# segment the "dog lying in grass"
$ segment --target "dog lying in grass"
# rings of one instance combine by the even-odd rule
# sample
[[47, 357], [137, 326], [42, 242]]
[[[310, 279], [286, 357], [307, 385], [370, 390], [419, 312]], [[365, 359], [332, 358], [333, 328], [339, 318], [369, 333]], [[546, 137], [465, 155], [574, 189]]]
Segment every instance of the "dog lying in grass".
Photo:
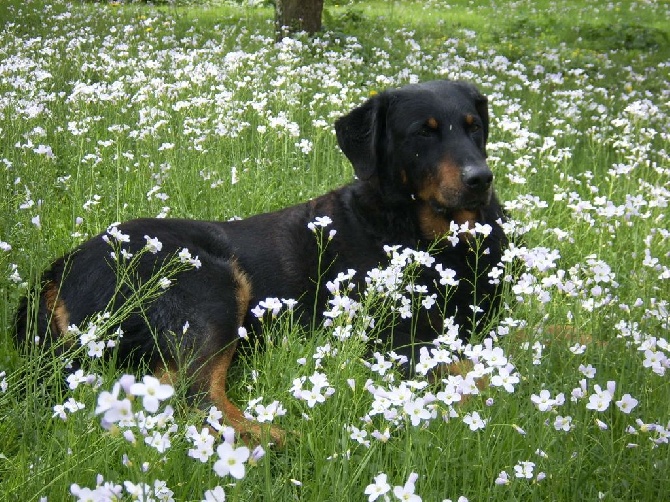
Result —
[[[404, 319], [400, 315], [380, 336], [396, 353], [406, 356], [408, 374], [422, 347], [427, 347], [443, 331], [444, 318], [454, 318], [463, 340], [488, 323], [498, 303], [488, 272], [499, 262], [506, 239], [500, 224], [505, 217], [492, 187], [493, 175], [485, 159], [489, 125], [487, 99], [469, 82], [433, 81], [382, 92], [338, 120], [335, 125], [339, 146], [355, 168], [356, 181], [308, 202], [238, 221], [217, 222], [170, 219], [139, 219], [116, 225], [54, 262], [43, 275], [35, 303], [23, 299], [16, 318], [16, 335], [19, 342], [38, 336], [48, 346], [61, 337], [64, 348], [75, 343], [69, 326], [80, 325], [106, 311], [124, 333], [118, 344], [118, 359], [132, 365], [147, 364], [157, 376], [186, 374], [191, 396], [203, 396], [222, 411], [226, 420], [242, 434], [259, 434], [259, 426], [249, 421], [226, 395], [227, 374], [237, 347], [241, 328], [251, 336], [261, 335], [261, 322], [249, 311], [261, 301], [271, 297], [296, 299], [295, 316], [308, 327], [328, 304], [328, 292], [324, 285], [345, 271], [356, 270], [353, 281], [363, 288], [366, 272], [390, 260], [385, 246], [399, 246], [427, 252], [436, 265], [421, 267], [417, 280], [442, 309], [424, 309]], [[174, 259], [184, 269], [161, 284], [155, 275], [162, 266]], [[337, 232], [325, 245], [316, 238], [314, 230], [327, 221]], [[282, 441], [281, 430], [271, 429], [272, 440]], [[485, 229], [477, 241], [467, 229]], [[136, 257], [131, 272], [119, 265]], [[139, 290], [149, 292], [138, 302]]]

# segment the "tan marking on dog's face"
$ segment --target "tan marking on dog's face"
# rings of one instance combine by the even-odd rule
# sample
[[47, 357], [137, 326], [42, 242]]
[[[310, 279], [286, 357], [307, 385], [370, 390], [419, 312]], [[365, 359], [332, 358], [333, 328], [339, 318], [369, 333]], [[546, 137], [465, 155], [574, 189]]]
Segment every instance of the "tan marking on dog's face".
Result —
[[63, 336], [67, 334], [69, 323], [69, 314], [64, 302], [59, 296], [59, 286], [53, 282], [48, 282], [45, 286], [43, 293], [45, 300], [47, 309], [50, 315], [51, 329], [56, 332], [59, 336]]
[[440, 164], [434, 174], [429, 176], [418, 189], [417, 194], [420, 200], [427, 202], [433, 202], [445, 208], [454, 207], [458, 205], [461, 193], [463, 189], [461, 178], [461, 173], [459, 167], [450, 162], [446, 161]]
[[468, 224], [468, 228], [470, 229], [474, 228], [475, 224], [479, 219], [479, 215], [478, 211], [468, 210], [463, 209], [455, 212], [452, 216], [452, 220], [460, 226], [467, 222]]
[[426, 121], [426, 125], [431, 129], [436, 130], [439, 128], [439, 124], [437, 120], [433, 117], [431, 117]]
[[417, 217], [418, 217], [419, 225], [422, 235], [425, 239], [434, 240], [446, 235], [450, 232], [450, 228], [449, 223], [444, 216], [435, 212], [428, 204], [423, 204], [419, 207]]
[[[437, 212], [427, 204], [423, 204], [418, 209], [417, 214], [422, 235], [425, 239], [434, 240], [451, 233], [451, 220], [461, 226], [467, 222], [469, 230], [474, 228], [476, 222], [479, 221], [480, 216], [478, 211], [466, 210], [460, 210], [455, 212], [449, 217], [443, 214]], [[468, 241], [473, 235], [469, 232], [461, 232], [458, 237], [463, 241]]]
[[[463, 209], [455, 212], [452, 216], [452, 220], [460, 226], [466, 223], [468, 224], [468, 229], [473, 229], [480, 216], [478, 211], [468, 210]], [[473, 236], [473, 234], [469, 232], [462, 232], [458, 235], [461, 241], [469, 241]]]
[[468, 126], [469, 126], [473, 125], [475, 121], [475, 117], [473, 115], [469, 114], [467, 116], [466, 114], [465, 121]]
[[[423, 185], [417, 192], [418, 199], [425, 203], [420, 206], [417, 214], [421, 231], [424, 238], [432, 240], [450, 233], [450, 222], [453, 221], [460, 226], [467, 222], [470, 228], [474, 228], [474, 224], [479, 218], [479, 212], [475, 210], [456, 209], [461, 202], [461, 195], [463, 188], [460, 170], [457, 166], [449, 162], [443, 162], [439, 166], [435, 176], [430, 176], [425, 180]], [[468, 231], [459, 235], [462, 240], [468, 240], [471, 235]], [[446, 213], [436, 211], [431, 205], [436, 205], [446, 209]], [[449, 212], [449, 208], [454, 208], [453, 212]]]

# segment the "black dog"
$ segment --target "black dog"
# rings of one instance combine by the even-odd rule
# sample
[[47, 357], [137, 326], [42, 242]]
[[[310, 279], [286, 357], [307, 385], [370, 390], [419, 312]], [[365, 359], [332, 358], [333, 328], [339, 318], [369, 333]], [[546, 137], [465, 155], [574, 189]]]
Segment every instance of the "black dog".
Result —
[[[304, 204], [238, 221], [214, 222], [161, 219], [137, 219], [118, 226], [118, 230], [131, 238], [123, 247], [128, 253], [140, 253], [146, 243], [145, 236], [155, 237], [163, 244], [159, 252], [142, 254], [134, 276], [138, 285], [148, 280], [165, 260], [186, 248], [202, 262], [200, 268], [180, 273], [166, 291], [130, 315], [120, 324], [124, 334], [119, 343], [119, 357], [137, 365], [141, 359], [160, 375], [183, 371], [189, 377], [191, 394], [204, 393], [240, 432], [259, 432], [226, 397], [226, 376], [237, 345], [239, 327], [244, 326], [251, 334], [258, 330], [258, 323], [249, 310], [268, 297], [298, 299], [303, 323], [310, 324], [314, 306], [326, 307], [329, 294], [323, 285], [347, 269], [357, 270], [356, 280], [363, 286], [366, 272], [389, 260], [384, 245], [396, 245], [430, 251], [436, 262], [455, 271], [460, 284], [447, 297], [434, 266], [423, 271], [419, 282], [438, 295], [438, 304], [446, 304], [446, 312], [432, 309], [405, 322], [398, 322], [384, 335], [391, 347], [415, 360], [420, 346], [428, 345], [441, 332], [444, 316], [454, 316], [466, 339], [496, 308], [496, 287], [489, 282], [488, 270], [499, 262], [506, 239], [499, 222], [505, 217], [492, 188], [493, 175], [485, 160], [489, 121], [486, 98], [471, 84], [451, 81], [434, 81], [380, 93], [335, 122], [338, 143], [354, 167], [357, 181]], [[17, 339], [26, 340], [29, 331], [49, 340], [66, 336], [69, 324], [81, 325], [100, 311], [119, 309], [132, 294], [126, 287], [117, 287], [117, 275], [108, 244], [98, 235], [56, 262], [43, 276], [36, 316], [24, 299], [17, 316]], [[450, 233], [451, 223], [489, 224], [493, 230], [476, 248], [466, 235], [455, 243], [439, 239]], [[319, 273], [319, 247], [308, 223], [327, 215], [338, 232], [322, 253]], [[190, 354], [189, 364], [182, 364], [184, 352]], [[275, 441], [281, 433], [273, 431]]]

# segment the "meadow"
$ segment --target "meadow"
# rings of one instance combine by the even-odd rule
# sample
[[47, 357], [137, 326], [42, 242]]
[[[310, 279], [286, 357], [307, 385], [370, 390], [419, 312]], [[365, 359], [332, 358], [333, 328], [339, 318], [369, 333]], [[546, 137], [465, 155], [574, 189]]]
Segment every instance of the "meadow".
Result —
[[[4, 0], [0, 12], [0, 500], [243, 500], [460, 500], [665, 500], [670, 492], [670, 90], [670, 4], [656, 0], [570, 1], [366, 1], [326, 5], [324, 32], [313, 38], [302, 35], [275, 44], [271, 9], [246, 3], [203, 6]], [[50, 261], [117, 222], [141, 216], [228, 220], [307, 200], [352, 180], [353, 170], [336, 145], [333, 121], [376, 91], [437, 77], [474, 81], [490, 99], [491, 129], [487, 150], [498, 193], [511, 217], [506, 229], [516, 240], [504, 257], [520, 269], [491, 278], [505, 284], [504, 308], [487, 337], [460, 344], [448, 327], [424, 365], [429, 368], [440, 358], [470, 360], [469, 372], [436, 386], [421, 374], [409, 381], [400, 381], [393, 355], [381, 349], [372, 360], [364, 358], [367, 320], [364, 306], [350, 315], [332, 315], [308, 334], [293, 324], [288, 302], [270, 301], [264, 307], [276, 310], [266, 332], [265, 350], [244, 355], [232, 370], [230, 395], [250, 416], [288, 431], [286, 446], [244, 445], [233, 436], [215, 409], [201, 413], [184, 403], [182, 386], [158, 389], [141, 371], [133, 375], [100, 354], [113, 351], [113, 323], [103, 317], [79, 328], [82, 371], [67, 372], [67, 361], [33, 347], [19, 352], [11, 336], [15, 309]], [[396, 250], [396, 272], [411, 284], [411, 266], [419, 258], [409, 250]], [[346, 277], [335, 294], [346, 298]]]

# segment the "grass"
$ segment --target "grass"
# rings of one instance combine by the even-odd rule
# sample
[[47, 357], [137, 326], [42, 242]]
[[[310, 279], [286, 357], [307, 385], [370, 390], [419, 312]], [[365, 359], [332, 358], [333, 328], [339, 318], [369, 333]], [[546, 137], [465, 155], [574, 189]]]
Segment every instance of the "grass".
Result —
[[[9, 0], [0, 5], [0, 377], [0, 498], [7, 500], [62, 500], [72, 496], [72, 484], [93, 489], [104, 481], [119, 487], [125, 501], [138, 483], [147, 483], [156, 500], [202, 500], [206, 491], [222, 486], [228, 500], [359, 500], [381, 472], [391, 486], [405, 486], [426, 500], [577, 500], [661, 500], [670, 489], [668, 345], [670, 146], [667, 132], [670, 48], [667, 4], [624, 0], [603, 5], [580, 1], [551, 2], [359, 2], [327, 6], [325, 34], [274, 46], [270, 9], [242, 7], [169, 7]], [[269, 326], [264, 351], [247, 353], [234, 368], [231, 394], [242, 407], [259, 396], [266, 407], [277, 400], [285, 410], [273, 422], [291, 433], [285, 449], [266, 448], [264, 457], [247, 463], [243, 480], [214, 472], [215, 452], [204, 463], [187, 454], [197, 441], [187, 434], [189, 424], [200, 428], [203, 419], [178, 394], [167, 402], [176, 410], [166, 424], [130, 428], [138, 439], [133, 445], [117, 427], [106, 431], [95, 411], [101, 392], [110, 390], [126, 369], [92, 358], [85, 370], [102, 378], [98, 385], [63, 386], [62, 360], [50, 354], [26, 358], [17, 351], [10, 332], [17, 303], [51, 260], [119, 220], [154, 215], [208, 219], [240, 217], [302, 201], [350, 181], [353, 171], [336, 146], [332, 121], [374, 91], [432, 77], [474, 80], [490, 98], [492, 121], [489, 154], [499, 192], [523, 236], [522, 275], [509, 285], [502, 325], [493, 334], [519, 379], [509, 392], [494, 384], [452, 408], [436, 397], [440, 388], [402, 389], [362, 361], [363, 345], [355, 336], [342, 342], [323, 326], [309, 335], [292, 325], [287, 311]], [[305, 376], [304, 390], [316, 372], [325, 375], [324, 401], [311, 407], [295, 388], [295, 380]], [[432, 415], [414, 426], [404, 407], [420, 399]], [[60, 418], [54, 408], [71, 398], [85, 406]], [[461, 356], [488, 362], [480, 339]], [[143, 442], [156, 431], [171, 441], [168, 449]], [[536, 402], [544, 389], [553, 401], [544, 412]], [[465, 421], [477, 414], [486, 424], [474, 432]], [[621, 411], [626, 393], [638, 401], [632, 410]], [[551, 332], [555, 325], [570, 325], [568, 336]], [[571, 418], [569, 431], [561, 430], [557, 417]], [[607, 405], [591, 410], [598, 398], [597, 384]], [[486, 364], [494, 377], [502, 367]], [[389, 428], [388, 440], [373, 437]]]

